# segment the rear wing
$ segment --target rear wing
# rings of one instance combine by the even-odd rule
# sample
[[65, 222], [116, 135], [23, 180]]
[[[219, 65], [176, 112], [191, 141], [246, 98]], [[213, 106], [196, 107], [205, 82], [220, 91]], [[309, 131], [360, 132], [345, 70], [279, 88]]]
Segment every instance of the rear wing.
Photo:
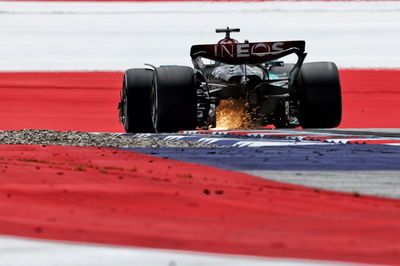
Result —
[[238, 64], [259, 64], [278, 59], [291, 54], [297, 54], [298, 59], [294, 66], [290, 71], [288, 78], [289, 83], [289, 87], [293, 87], [294, 83], [297, 79], [302, 65], [307, 53], [305, 53], [305, 41], [284, 41], [280, 42], [269, 42], [247, 43], [218, 44], [200, 45], [195, 45], [191, 47], [191, 53], [192, 61], [196, 69], [204, 71], [205, 66], [200, 58], [205, 58], [227, 64], [235, 65]]
[[193, 60], [194, 58], [201, 57], [227, 64], [259, 64], [278, 59], [293, 53], [300, 57], [305, 56], [305, 41], [284, 41], [280, 42], [267, 42], [245, 43], [219, 44], [192, 45], [190, 54]]

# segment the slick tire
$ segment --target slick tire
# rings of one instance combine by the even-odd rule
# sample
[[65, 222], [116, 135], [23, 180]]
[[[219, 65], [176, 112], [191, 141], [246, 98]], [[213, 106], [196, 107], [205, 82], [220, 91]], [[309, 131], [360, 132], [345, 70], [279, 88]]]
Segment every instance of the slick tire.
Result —
[[300, 124], [303, 128], [332, 128], [340, 125], [342, 113], [341, 88], [337, 66], [331, 62], [316, 62], [312, 63], [307, 63], [303, 64], [299, 75], [298, 92], [299, 96]]
[[150, 94], [151, 90], [153, 75], [153, 71], [149, 69], [133, 68], [135, 69], [129, 69], [125, 72], [124, 76], [121, 105], [122, 103], [122, 122], [126, 132], [137, 133], [154, 132], [151, 116]]
[[152, 120], [155, 131], [159, 133], [164, 132], [176, 132], [180, 130], [191, 129], [195, 129], [197, 122], [197, 113], [196, 90], [194, 72], [192, 68], [183, 66], [164, 66], [156, 69], [154, 77], [154, 82], [152, 88], [151, 98], [152, 112]]

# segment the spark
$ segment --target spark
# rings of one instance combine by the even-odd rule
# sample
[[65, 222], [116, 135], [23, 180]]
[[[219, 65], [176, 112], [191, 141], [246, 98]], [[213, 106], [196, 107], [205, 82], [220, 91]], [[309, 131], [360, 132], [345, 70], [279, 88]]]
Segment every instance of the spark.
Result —
[[247, 129], [254, 128], [254, 123], [251, 112], [249, 112], [248, 107], [245, 100], [241, 99], [229, 99], [225, 100], [221, 100], [219, 104], [216, 109], [216, 126], [215, 130], [224, 130], [243, 129]]

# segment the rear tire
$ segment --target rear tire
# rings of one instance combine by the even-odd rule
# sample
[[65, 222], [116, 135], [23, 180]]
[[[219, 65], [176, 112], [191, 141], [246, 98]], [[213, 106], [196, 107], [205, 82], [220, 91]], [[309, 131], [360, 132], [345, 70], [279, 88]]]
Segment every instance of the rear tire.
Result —
[[304, 128], [332, 128], [340, 125], [342, 113], [341, 94], [341, 90], [338, 70], [335, 64], [331, 62], [316, 62], [314, 63], [306, 63], [302, 65], [299, 77], [298, 89], [300, 108], [300, 125]]
[[143, 69], [136, 68], [132, 69], [125, 70], [121, 100], [122, 110], [121, 108], [122, 122], [126, 132], [139, 133], [150, 132], [154, 132], [152, 124], [151, 115], [150, 94], [153, 76], [153, 71], [149, 69]]
[[194, 73], [192, 68], [183, 66], [166, 66], [157, 68], [155, 72], [154, 83], [152, 89], [152, 117], [154, 129], [158, 132], [175, 132], [179, 130], [190, 129], [195, 129], [197, 122], [197, 113], [196, 90]]

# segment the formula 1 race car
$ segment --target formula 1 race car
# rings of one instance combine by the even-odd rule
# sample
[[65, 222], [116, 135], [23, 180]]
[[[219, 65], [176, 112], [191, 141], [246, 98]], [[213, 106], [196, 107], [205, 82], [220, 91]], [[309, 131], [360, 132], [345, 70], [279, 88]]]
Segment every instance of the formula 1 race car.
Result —
[[[173, 132], [188, 129], [219, 127], [218, 120], [223, 120], [224, 107], [240, 106], [240, 112], [250, 123], [240, 124], [250, 127], [273, 125], [279, 128], [291, 128], [300, 126], [304, 128], [331, 128], [340, 125], [342, 112], [340, 83], [337, 66], [331, 62], [323, 62], [303, 63], [306, 56], [305, 49], [305, 41], [253, 42], [246, 41], [240, 43], [230, 37], [231, 32], [239, 32], [240, 29], [217, 29], [216, 33], [226, 33], [225, 37], [216, 44], [192, 45], [190, 53], [194, 67], [180, 66], [163, 66], [157, 67], [147, 64], [148, 68], [135, 68], [126, 70], [119, 105], [119, 118], [127, 132]], [[297, 63], [287, 63], [277, 60], [290, 55], [297, 55]]]

